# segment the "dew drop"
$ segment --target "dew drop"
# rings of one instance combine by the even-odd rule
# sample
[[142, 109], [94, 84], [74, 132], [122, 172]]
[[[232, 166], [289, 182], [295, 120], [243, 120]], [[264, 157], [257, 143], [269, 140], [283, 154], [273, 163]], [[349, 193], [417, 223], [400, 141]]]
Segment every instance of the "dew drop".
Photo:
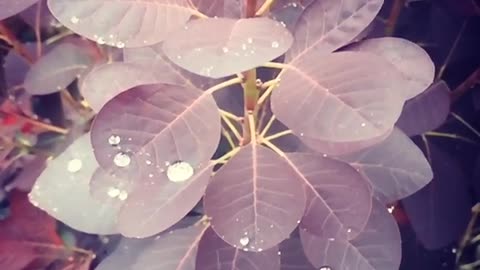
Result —
[[70, 23], [77, 24], [78, 24], [80, 20], [78, 17], [74, 16], [72, 16], [70, 20], [72, 22]]
[[153, 178], [154, 175], [152, 174], [147, 175], [150, 177], [148, 178]]
[[264, 250], [261, 248], [260, 248], [256, 251], [261, 252]]
[[318, 270], [334, 270], [329, 266], [323, 266]]
[[120, 136], [116, 135], [111, 135], [108, 140], [108, 143], [112, 146], [117, 146], [121, 141], [121, 140]]
[[366, 123], [361, 123], [361, 127], [365, 127], [366, 125]]
[[146, 164], [149, 165], [153, 164], [152, 163], [152, 161], [148, 160], [146, 160]]
[[280, 255], [281, 255], [281, 251], [278, 251], [277, 254]]
[[244, 238], [243, 236], [240, 240], [240, 244], [244, 247], [248, 245], [250, 241], [250, 240], [246, 235]]
[[118, 195], [119, 197], [119, 195], [121, 191], [119, 189], [112, 187], [110, 187], [107, 192], [108, 196], [112, 198], [116, 198]]
[[242, 50], [247, 50], [247, 45], [246, 44], [242, 44]]
[[54, 212], [58, 212], [58, 207], [57, 209], [56, 207], [52, 209], [53, 211]]
[[222, 49], [224, 53], [228, 53], [229, 51], [230, 50], [226, 47], [223, 47]]
[[79, 159], [73, 159], [68, 162], [67, 169], [69, 172], [74, 173], [79, 172], [82, 167], [82, 161]]
[[329, 241], [335, 241], [335, 238], [328, 238]]
[[96, 40], [98, 44], [102, 45], [105, 44], [105, 41], [103, 37], [98, 37], [98, 39]]
[[120, 152], [116, 154], [113, 161], [114, 161], [115, 165], [119, 167], [125, 167], [129, 165], [131, 161], [131, 159], [129, 155], [123, 152]]
[[393, 213], [393, 212], [395, 208], [395, 206], [391, 206], [387, 208], [387, 209], [389, 213]]
[[125, 46], [125, 43], [124, 43], [120, 41], [116, 43], [116, 47], [121, 49], [122, 48], [126, 47]]
[[118, 198], [122, 201], [126, 200], [128, 197], [128, 192], [124, 191], [121, 191], [118, 196]]
[[272, 224], [271, 223], [270, 228], [274, 228], [274, 225]]
[[457, 253], [457, 249], [456, 248], [452, 248], [451, 252], [452, 250], [452, 253], [455, 253], [453, 254]]
[[348, 228], [347, 232], [350, 233], [352, 233], [352, 229], [350, 228]]
[[247, 40], [248, 43], [251, 44], [253, 43], [253, 40], [250, 36]]
[[178, 161], [170, 165], [166, 165], [168, 166], [167, 171], [167, 176], [170, 181], [178, 183], [179, 182], [183, 182], [189, 179], [193, 176], [194, 172], [194, 168], [188, 163], [184, 161]]
[[272, 42], [271, 46], [273, 47], [271, 48], [279, 48], [280, 44], [276, 41]]
[[305, 133], [300, 133], [300, 137], [301, 135], [303, 138], [304, 134]]

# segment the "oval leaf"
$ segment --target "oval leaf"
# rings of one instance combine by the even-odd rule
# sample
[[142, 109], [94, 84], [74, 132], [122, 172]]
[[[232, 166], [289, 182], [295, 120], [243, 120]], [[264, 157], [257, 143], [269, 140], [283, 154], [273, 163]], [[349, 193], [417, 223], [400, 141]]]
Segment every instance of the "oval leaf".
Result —
[[361, 33], [375, 18], [383, 4], [383, 0], [345, 0], [341, 1], [335, 0], [323, 0], [316, 1], [309, 6], [300, 19], [294, 32], [295, 41], [287, 55], [287, 59], [291, 62], [314, 50], [320, 54], [330, 53], [349, 43]]
[[0, 20], [2, 20], [9, 17], [14, 15], [26, 9], [37, 2], [39, 1], [37, 0], [14, 0], [16, 1], [8, 0], [0, 0]]
[[251, 251], [259, 251], [271, 248], [287, 238], [297, 225], [305, 210], [305, 196], [303, 188], [293, 172], [279, 156], [269, 149], [259, 145], [251, 144], [244, 147], [225, 165], [217, 171], [207, 189], [204, 200], [206, 214], [211, 217], [212, 228], [230, 245]]
[[251, 270], [255, 269], [262, 270], [280, 270], [280, 257], [278, 254], [278, 248], [276, 247], [260, 252], [246, 252], [231, 246], [222, 240], [212, 229], [208, 229], [205, 233], [199, 244], [196, 265], [196, 269], [209, 270], [226, 270], [230, 269], [241, 270]]
[[163, 41], [173, 31], [177, 30], [186, 23], [191, 16], [196, 10], [188, 5], [188, 1], [184, 0], [155, 1], [147, 0], [113, 0], [109, 1], [97, 0], [85, 0], [81, 1], [61, 0], [48, 0], [48, 6], [55, 17], [65, 26], [77, 33], [101, 44], [106, 44], [120, 48], [127, 47], [139, 47], [151, 45]]
[[139, 66], [133, 64], [123, 63], [107, 63], [98, 66], [88, 73], [83, 82], [81, 88], [81, 92], [89, 104], [92, 109], [98, 112], [108, 101], [118, 94], [135, 86], [160, 82], [154, 75], [153, 73], [148, 70], [143, 69]]
[[142, 85], [121, 93], [107, 103], [98, 114], [93, 124], [91, 135], [96, 157], [102, 167], [112, 171], [128, 171], [132, 176], [136, 174], [139, 182], [150, 183], [152, 178], [165, 177], [164, 173], [158, 174], [161, 170], [165, 171], [172, 164], [178, 161], [186, 162], [193, 168], [203, 167], [209, 161], [216, 149], [220, 139], [221, 129], [220, 116], [213, 97], [207, 92], [203, 92], [195, 88], [185, 87], [164, 84]]
[[401, 115], [396, 124], [396, 125], [409, 136], [419, 135], [425, 132], [431, 131], [441, 126], [447, 118], [450, 112], [450, 105], [451, 101], [450, 96], [450, 90], [447, 84], [443, 81], [439, 81], [430, 86], [425, 92], [414, 98], [406, 102]]
[[347, 241], [339, 239], [318, 237], [302, 230], [300, 233], [303, 246], [307, 257], [314, 266], [318, 268], [327, 266], [333, 269], [366, 270], [398, 270], [400, 265], [401, 257], [401, 242], [400, 233], [395, 220], [379, 202], [375, 202], [373, 207], [371, 216], [364, 231], [358, 237], [353, 240]]
[[291, 237], [282, 242], [280, 246], [281, 262], [281, 270], [314, 270], [316, 269], [308, 260], [303, 250], [302, 244], [300, 238], [295, 237]]
[[369, 217], [371, 208], [371, 196], [368, 185], [356, 171], [352, 167], [345, 163], [324, 157], [317, 154], [299, 153], [288, 153], [286, 158], [289, 165], [295, 172], [298, 178], [303, 180], [303, 183], [307, 191], [307, 207], [300, 226], [312, 233], [325, 236], [332, 237], [352, 238], [358, 235], [363, 229]]
[[400, 114], [404, 101], [394, 90], [397, 85], [404, 82], [400, 75], [390, 63], [372, 54], [356, 52], [342, 52], [321, 56], [313, 51], [301, 58], [290, 68], [281, 74], [281, 84], [272, 92], [272, 110], [277, 117], [296, 134], [302, 135], [312, 139], [327, 141], [336, 143], [369, 140], [383, 135], [392, 128]]
[[[167, 177], [163, 174], [152, 176], [151, 181], [141, 186], [136, 187], [123, 206], [118, 218], [119, 231], [125, 236], [139, 238], [144, 237], [148, 237], [168, 229], [187, 215], [189, 211], [193, 209], [203, 196], [212, 172], [213, 166], [207, 166], [202, 168], [194, 168], [198, 171], [187, 180], [183, 182], [179, 182], [169, 181]], [[161, 179], [153, 180], [153, 177]]]
[[175, 33], [163, 43], [163, 50], [170, 60], [189, 71], [206, 77], [219, 78], [231, 75], [257, 67], [285, 53], [291, 45], [293, 40], [291, 35], [285, 27], [280, 23], [267, 18], [252, 18], [239, 20], [223, 18], [213, 18], [192, 21], [182, 30]]
[[99, 167], [94, 157], [89, 134], [85, 134], [68, 147], [63, 153], [49, 163], [47, 167], [40, 176], [29, 195], [31, 201], [35, 205], [74, 229], [88, 233], [97, 234], [113, 234], [118, 233], [116, 226], [116, 218], [118, 211], [118, 204], [111, 204], [98, 201], [90, 196], [89, 187], [89, 182], [94, 172]]
[[385, 199], [389, 202], [393, 202], [400, 199], [408, 196], [416, 192], [429, 183], [433, 177], [433, 172], [427, 160], [420, 149], [400, 130], [395, 129], [387, 139], [381, 143], [365, 150], [345, 156], [339, 157], [358, 169], [372, 185], [377, 198]]
[[407, 82], [401, 85], [399, 89], [405, 97], [405, 99], [413, 98], [427, 89], [433, 81], [435, 76], [435, 66], [430, 57], [425, 50], [416, 44], [405, 39], [389, 37], [366, 40], [352, 47], [350, 50], [368, 52], [373, 53], [384, 58], [391, 63], [407, 78]]
[[26, 75], [24, 82], [24, 87], [30, 94], [39, 95], [44, 95], [53, 93], [64, 89], [87, 70], [92, 65], [93, 60], [89, 54], [82, 48], [69, 43], [62, 43], [54, 48], [38, 60], [30, 69]]

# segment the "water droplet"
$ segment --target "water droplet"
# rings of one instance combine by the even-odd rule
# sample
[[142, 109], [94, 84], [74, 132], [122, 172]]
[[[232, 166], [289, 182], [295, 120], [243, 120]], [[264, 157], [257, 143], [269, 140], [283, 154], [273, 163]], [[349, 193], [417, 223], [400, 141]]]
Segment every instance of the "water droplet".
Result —
[[98, 37], [98, 39], [96, 40], [98, 44], [102, 45], [105, 44], [105, 41], [103, 37]]
[[242, 50], [247, 50], [247, 45], [246, 44], [242, 44]]
[[323, 157], [327, 157], [328, 155], [327, 154], [323, 154]]
[[120, 152], [115, 155], [114, 160], [115, 165], [116, 165], [119, 167], [125, 167], [129, 165], [131, 161], [131, 159], [129, 155], [123, 152]]
[[323, 266], [318, 270], [333, 270], [331, 267], [327, 266]]
[[277, 254], [280, 255], [281, 255], [281, 251], [278, 251]]
[[67, 169], [69, 172], [74, 173], [79, 172], [82, 167], [82, 161], [79, 159], [73, 159], [68, 162]]
[[243, 236], [240, 240], [240, 244], [244, 247], [248, 245], [250, 241], [250, 240], [246, 235], [244, 238]]
[[262, 252], [263, 250], [264, 249], [260, 248], [259, 247], [258, 252]]
[[72, 16], [70, 20], [71, 22], [71, 23], [75, 24], [79, 23], [80, 19], [78, 17], [74, 16]]
[[248, 248], [244, 248], [243, 251], [247, 252], [248, 250]]
[[330, 238], [327, 240], [331, 241], [335, 241], [335, 238]]
[[452, 248], [452, 253], [455, 253], [453, 254], [457, 253], [457, 249], [456, 248]]
[[362, 123], [361, 126], [361, 127], [365, 127], [366, 125], [366, 123]]
[[154, 175], [152, 174], [147, 175], [150, 177], [148, 178], [153, 178]]
[[120, 41], [116, 43], [116, 47], [121, 49], [122, 48], [126, 47], [125, 46], [125, 43], [124, 43]]
[[348, 228], [347, 232], [350, 233], [352, 233], [352, 229], [350, 228]]
[[116, 135], [111, 135], [108, 140], [109, 144], [112, 146], [117, 146], [121, 141], [121, 140], [120, 136]]
[[181, 55], [177, 55], [176, 58], [178, 59], [182, 59], [182, 56]]
[[393, 212], [395, 208], [395, 206], [391, 206], [387, 208], [387, 209], [389, 213], [393, 213]]
[[121, 191], [119, 189], [112, 187], [110, 187], [107, 192], [108, 196], [112, 198], [116, 198], [115, 197], [119, 196], [119, 195]]
[[148, 160], [146, 160], [146, 164], [149, 165], [153, 164], [152, 163], [152, 161]]
[[119, 199], [123, 201], [127, 199], [128, 197], [128, 192], [124, 191], [121, 191], [119, 195], [118, 196]]
[[300, 133], [300, 137], [301, 135], [303, 138], [304, 134], [305, 133]]
[[52, 209], [53, 211], [54, 212], [58, 212], [58, 207], [57, 209], [56, 207]]
[[250, 36], [247, 40], [248, 43], [251, 44], [253, 43], [253, 40]]
[[272, 47], [273, 48], [279, 48], [280, 45], [279, 42], [275, 41], [274, 42], [273, 41], [271, 45]]
[[274, 225], [272, 224], [271, 223], [270, 228], [274, 228]]
[[223, 47], [222, 49], [224, 53], [228, 53], [229, 49], [227, 47]]
[[168, 166], [167, 172], [167, 176], [170, 181], [175, 182], [183, 182], [187, 180], [193, 176], [194, 172], [194, 168], [188, 163], [184, 161], [178, 161]]

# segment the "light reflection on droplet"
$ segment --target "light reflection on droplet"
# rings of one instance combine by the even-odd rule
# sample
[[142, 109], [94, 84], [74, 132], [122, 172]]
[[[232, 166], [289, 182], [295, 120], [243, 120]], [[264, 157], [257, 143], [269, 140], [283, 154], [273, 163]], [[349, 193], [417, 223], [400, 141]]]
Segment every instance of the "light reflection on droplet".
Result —
[[103, 37], [100, 37], [96, 40], [98, 44], [102, 45], [106, 43]]
[[393, 213], [393, 212], [395, 208], [395, 206], [391, 206], [387, 208], [387, 209], [389, 213]]
[[124, 43], [120, 41], [116, 43], [116, 47], [121, 49], [122, 48], [126, 47], [125, 46], [125, 43]]
[[230, 50], [226, 47], [223, 47], [222, 49], [224, 53], [228, 53], [229, 51]]
[[75, 24], [79, 23], [80, 19], [78, 17], [74, 16], [72, 16], [70, 20], [71, 22], [71, 23]]
[[277, 41], [273, 41], [275, 42], [272, 42], [271, 46], [273, 47], [271, 48], [279, 48], [280, 45], [279, 44]]
[[179, 161], [170, 165], [166, 165], [168, 166], [167, 171], [167, 176], [170, 181], [178, 183], [179, 182], [183, 182], [189, 179], [193, 176], [194, 172], [194, 168], [188, 163], [184, 161]]
[[125, 167], [129, 165], [131, 161], [131, 159], [129, 155], [123, 152], [120, 152], [116, 154], [113, 161], [114, 161], [115, 165], [119, 167]]
[[119, 189], [112, 187], [110, 187], [107, 192], [108, 196], [112, 198], [116, 198], [118, 195], [119, 197], [119, 195], [121, 191]]
[[318, 270], [334, 270], [329, 266], [323, 266]]
[[111, 135], [108, 140], [108, 143], [112, 146], [117, 146], [121, 141], [121, 140], [120, 136], [116, 135]]
[[81, 170], [82, 166], [83, 165], [81, 160], [79, 159], [73, 159], [69, 161], [67, 166], [67, 170], [72, 173], [75, 173]]
[[128, 192], [124, 191], [121, 191], [119, 195], [118, 196], [119, 199], [123, 201], [127, 199], [128, 197]]
[[244, 237], [242, 237], [239, 242], [240, 242], [240, 244], [244, 247], [248, 245], [250, 241], [250, 239], [246, 236]]
[[247, 40], [248, 43], [251, 44], [253, 43], [253, 40], [250, 36]]
[[366, 123], [361, 123], [361, 127], [365, 127], [366, 125]]

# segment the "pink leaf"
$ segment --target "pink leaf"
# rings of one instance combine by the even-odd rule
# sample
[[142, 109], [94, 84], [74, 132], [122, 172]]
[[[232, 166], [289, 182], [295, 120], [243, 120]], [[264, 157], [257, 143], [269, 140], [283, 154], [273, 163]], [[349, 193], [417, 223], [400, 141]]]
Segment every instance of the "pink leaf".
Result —
[[140, 238], [152, 236], [169, 228], [186, 216], [195, 206], [199, 202], [205, 191], [212, 172], [213, 166], [209, 165], [202, 168], [195, 168], [195, 174], [188, 179], [182, 182], [177, 182], [172, 179], [164, 179], [168, 178], [162, 174], [151, 179], [151, 181], [135, 188], [126, 201], [118, 217], [119, 229], [122, 234], [128, 237], [133, 237]]
[[298, 178], [303, 180], [303, 184], [307, 192], [307, 207], [300, 226], [312, 233], [329, 237], [339, 237], [351, 239], [359, 234], [363, 229], [369, 217], [371, 206], [371, 196], [368, 185], [356, 171], [347, 164], [342, 162], [323, 157], [317, 154], [297, 153], [289, 153], [286, 157], [288, 164], [295, 172]]
[[341, 158], [349, 163], [360, 171], [372, 185], [376, 196], [391, 202], [401, 199], [414, 193], [429, 183], [433, 177], [432, 169], [421, 151], [404, 133], [396, 128], [387, 139], [379, 144], [367, 149]]
[[349, 43], [363, 31], [374, 19], [383, 4], [383, 0], [345, 0], [341, 1], [335, 0], [324, 0], [320, 1], [316, 1], [309, 6], [300, 20], [294, 32], [295, 41], [287, 56], [288, 61], [293, 61], [299, 58], [303, 55], [314, 50], [319, 54], [323, 54], [332, 52]]
[[24, 83], [24, 87], [28, 93], [36, 95], [44, 95], [53, 93], [64, 89], [71, 83], [81, 75], [93, 64], [93, 60], [89, 54], [81, 48], [70, 43], [62, 43], [54, 48], [38, 60], [31, 68], [26, 75]]
[[2, 20], [9, 17], [14, 15], [26, 9], [30, 6], [36, 3], [39, 0], [14, 0], [16, 1], [8, 0], [0, 0], [0, 20]]
[[279, 22], [266, 18], [252, 18], [239, 20], [223, 18], [213, 18], [192, 21], [182, 30], [175, 33], [163, 43], [163, 50], [171, 61], [193, 73], [213, 78], [221, 78], [257, 67], [285, 53], [293, 42], [291, 34]]
[[97, 201], [90, 196], [89, 185], [90, 180], [94, 172], [99, 167], [94, 157], [88, 133], [78, 139], [61, 154], [50, 162], [38, 179], [29, 195], [31, 202], [57, 219], [71, 227], [84, 232], [96, 234], [113, 234], [118, 233], [116, 226], [116, 218], [118, 211], [117, 205], [112, 205]]
[[114, 173], [126, 171], [135, 176], [138, 182], [148, 183], [155, 179], [166, 179], [166, 175], [161, 171], [167, 171], [168, 167], [178, 161], [184, 162], [194, 169], [205, 166], [217, 148], [221, 132], [220, 114], [213, 98], [208, 92], [203, 92], [195, 88], [161, 84], [137, 86], [118, 95], [104, 106], [95, 119], [92, 129], [92, 143], [94, 147], [96, 157], [102, 167]]
[[450, 90], [447, 84], [443, 81], [439, 81], [430, 86], [425, 92], [412, 99], [407, 101], [404, 107], [401, 115], [396, 124], [396, 125], [409, 136], [419, 135], [425, 132], [431, 131], [441, 126], [447, 118], [450, 112]]
[[401, 257], [401, 240], [399, 231], [396, 223], [394, 219], [380, 202], [375, 202], [372, 210], [372, 214], [364, 231], [358, 237], [353, 240], [347, 241], [340, 239], [318, 237], [302, 230], [300, 233], [305, 252], [311, 263], [317, 268], [324, 266], [333, 269], [366, 270], [398, 270], [400, 265]]
[[92, 108], [97, 112], [111, 99], [118, 94], [135, 86], [146, 84], [151, 84], [159, 82], [159, 81], [150, 70], [146, 70], [137, 65], [117, 62], [118, 63], [110, 63], [99, 65], [87, 74], [81, 87], [81, 92]]
[[226, 10], [225, 3], [223, 2], [228, 2], [228, 0], [188, 0], [191, 2], [192, 6], [199, 10], [202, 13], [208, 16], [213, 17], [217, 16], [222, 18]]
[[270, 249], [260, 252], [248, 252], [231, 246], [222, 240], [212, 229], [208, 229], [201, 240], [199, 245], [196, 263], [196, 269], [209, 270], [225, 270], [229, 269], [246, 270], [276, 270], [280, 269], [280, 257], [278, 253], [278, 247], [273, 247]]
[[108, 1], [98, 0], [85, 0], [81, 1], [61, 0], [48, 0], [48, 6], [55, 17], [65, 26], [77, 33], [101, 44], [106, 44], [120, 48], [127, 47], [138, 47], [151, 45], [162, 41], [175, 31], [182, 27], [188, 20], [192, 14], [196, 13], [196, 9], [190, 6], [187, 0], [163, 0], [159, 1], [143, 0], [112, 0]]
[[405, 99], [413, 98], [427, 89], [433, 81], [435, 74], [435, 66], [426, 51], [416, 44], [404, 39], [398, 38], [387, 37], [383, 38], [379, 38], [366, 40], [356, 45], [349, 50], [368, 52], [373, 53], [384, 58], [394, 65], [409, 81], [399, 86], [399, 89], [405, 97]]
[[383, 135], [392, 128], [400, 114], [404, 101], [395, 91], [397, 84], [401, 84], [403, 80], [391, 64], [379, 57], [367, 53], [353, 52], [342, 52], [321, 56], [316, 51], [312, 51], [296, 61], [291, 68], [286, 69], [281, 76], [281, 82], [278, 88], [273, 91], [272, 98], [272, 110], [277, 117], [296, 134], [312, 139], [326, 141], [334, 143], [342, 143], [369, 140]]
[[305, 206], [305, 196], [303, 188], [294, 173], [282, 159], [271, 150], [259, 145], [251, 144], [244, 147], [225, 165], [217, 171], [207, 189], [204, 200], [206, 214], [211, 218], [212, 227], [228, 244], [250, 251], [262, 251], [273, 247], [288, 237], [298, 224], [304, 212]]

